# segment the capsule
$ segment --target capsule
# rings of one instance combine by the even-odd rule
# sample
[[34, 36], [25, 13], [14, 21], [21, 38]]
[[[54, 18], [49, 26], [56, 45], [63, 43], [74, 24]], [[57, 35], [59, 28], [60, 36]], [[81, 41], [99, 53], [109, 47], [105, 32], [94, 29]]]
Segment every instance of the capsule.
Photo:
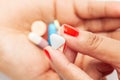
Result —
[[35, 33], [31, 32], [32, 33], [29, 33], [28, 37], [30, 41], [39, 46], [39, 47], [43, 49], [49, 45], [47, 41], [46, 40]]
[[52, 34], [56, 34], [57, 32], [56, 27], [54, 23], [50, 23], [48, 26], [48, 42], [50, 46], [51, 44], [50, 37]]

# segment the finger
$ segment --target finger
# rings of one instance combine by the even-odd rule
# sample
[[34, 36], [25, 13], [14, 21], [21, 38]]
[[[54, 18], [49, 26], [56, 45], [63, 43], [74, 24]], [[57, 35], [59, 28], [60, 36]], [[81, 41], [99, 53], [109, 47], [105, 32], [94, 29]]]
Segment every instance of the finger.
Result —
[[117, 40], [120, 40], [120, 31], [118, 29], [117, 31], [111, 32], [102, 33], [98, 33], [98, 35], [103, 35]]
[[[55, 18], [59, 20], [61, 24], [67, 23], [68, 24], [75, 26], [77, 26], [84, 23], [82, 19], [89, 19], [102, 18], [106, 17], [104, 18], [119, 18], [120, 16], [120, 4], [119, 6], [120, 2], [118, 1], [109, 1], [103, 0], [105, 1], [101, 0], [103, 1], [99, 0], [58, 0], [54, 2], [56, 3], [55, 6], [55, 11], [56, 15]], [[63, 16], [66, 14], [67, 14], [67, 16]]]
[[[109, 74], [114, 70], [112, 66], [111, 68], [111, 65], [110, 65], [98, 60], [99, 59], [95, 59], [89, 56], [85, 55], [83, 61], [83, 65], [82, 66], [84, 71], [87, 72], [88, 75], [95, 79], [99, 79], [104, 76], [108, 75]], [[97, 75], [96, 76], [96, 74], [97, 74]], [[96, 77], [97, 77], [98, 78], [96, 78]]]
[[63, 52], [67, 58], [70, 62], [74, 63], [75, 60], [77, 55], [77, 52], [71, 49], [66, 45], [66, 46]]
[[82, 64], [83, 66], [84, 55], [80, 53], [78, 53], [76, 59], [75, 58], [75, 63], [74, 64], [81, 68], [82, 69], [83, 69]]
[[109, 31], [113, 31], [119, 28], [120, 28], [120, 19], [94, 19], [90, 20], [86, 20], [84, 26], [86, 29], [86, 30], [94, 32], [102, 32]]
[[81, 18], [89, 19], [94, 18], [109, 17], [120, 17], [120, 2], [116, 1], [111, 0], [113, 1], [109, 1], [103, 0], [105, 1], [101, 0], [103, 1], [99, 0], [75, 0], [74, 4], [75, 8], [74, 6], [77, 15]]
[[64, 31], [62, 34], [66, 40], [66, 42], [67, 46], [68, 46], [72, 49], [76, 51], [78, 51], [93, 57], [101, 60], [106, 62], [110, 64], [115, 64], [113, 65], [120, 63], [120, 56], [119, 58], [120, 54], [119, 55], [120, 51], [120, 41], [119, 41], [109, 38], [101, 36], [99, 36], [95, 34], [89, 32], [83, 31], [77, 31], [71, 27], [67, 25], [63, 25]]
[[112, 66], [111, 68], [111, 66], [100, 61], [91, 57], [86, 55], [78, 54], [77, 56], [76, 65], [78, 66], [83, 70], [91, 77], [95, 80], [102, 80], [100, 79], [107, 75], [109, 74], [114, 70]]
[[[73, 4], [75, 3], [73, 1], [75, 0], [56, 0], [56, 18], [58, 19], [61, 24], [68, 23], [66, 24], [77, 25], [83, 21], [81, 20], [80, 19], [75, 13], [74, 6]], [[67, 14], [67, 16], [64, 15]], [[67, 4], [66, 5], [66, 3], [67, 3]]]
[[92, 80], [86, 73], [76, 66], [68, 61], [66, 57], [64, 56], [65, 55], [60, 52], [51, 48], [52, 47], [47, 47], [45, 50], [48, 52], [46, 53], [50, 55], [51, 62], [52, 64], [55, 68], [55, 69], [60, 76], [65, 80]]

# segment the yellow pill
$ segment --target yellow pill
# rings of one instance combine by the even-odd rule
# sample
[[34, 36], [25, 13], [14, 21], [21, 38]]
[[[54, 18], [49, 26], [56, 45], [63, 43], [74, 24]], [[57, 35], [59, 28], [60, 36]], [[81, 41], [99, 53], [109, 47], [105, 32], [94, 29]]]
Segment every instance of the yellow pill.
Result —
[[46, 24], [42, 21], [37, 21], [33, 22], [33, 23], [31, 27], [31, 31], [35, 33], [40, 36], [43, 36], [47, 30], [47, 28]]
[[54, 23], [58, 31], [60, 28], [60, 24], [58, 20], [54, 20]]

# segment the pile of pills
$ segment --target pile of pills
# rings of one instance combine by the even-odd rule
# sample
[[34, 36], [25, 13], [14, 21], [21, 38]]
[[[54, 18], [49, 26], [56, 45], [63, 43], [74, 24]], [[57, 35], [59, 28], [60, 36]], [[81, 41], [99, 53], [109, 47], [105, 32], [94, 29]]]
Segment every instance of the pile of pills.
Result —
[[55, 21], [49, 24], [48, 27], [48, 41], [43, 38], [42, 36], [46, 33], [47, 29], [47, 25], [42, 21], [36, 21], [32, 24], [31, 29], [31, 31], [28, 36], [29, 40], [40, 47], [41, 48], [43, 49], [44, 48], [49, 45], [53, 47], [54, 49], [58, 49], [59, 48], [65, 43], [65, 39], [58, 34], [57, 32], [59, 31], [60, 27], [60, 25], [58, 21], [56, 19]]

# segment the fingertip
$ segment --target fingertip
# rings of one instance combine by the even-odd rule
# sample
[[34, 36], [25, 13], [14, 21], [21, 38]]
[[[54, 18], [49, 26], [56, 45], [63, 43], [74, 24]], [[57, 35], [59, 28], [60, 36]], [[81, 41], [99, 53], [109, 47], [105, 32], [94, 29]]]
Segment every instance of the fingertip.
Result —
[[51, 56], [49, 50], [50, 46], [48, 46], [43, 49], [45, 50], [43, 50], [46, 56], [49, 60], [51, 60]]
[[[60, 53], [60, 51], [55, 49], [50, 46], [47, 46], [44, 50], [48, 57], [48, 59], [50, 57], [50, 60], [53, 61], [51, 62], [56, 64], [57, 61], [61, 61], [62, 58], [63, 60], [63, 55], [61, 51]], [[48, 55], [49, 55], [49, 56], [48, 56]]]
[[52, 47], [48, 46], [47, 47], [43, 48], [47, 50], [48, 48], [48, 50]]

